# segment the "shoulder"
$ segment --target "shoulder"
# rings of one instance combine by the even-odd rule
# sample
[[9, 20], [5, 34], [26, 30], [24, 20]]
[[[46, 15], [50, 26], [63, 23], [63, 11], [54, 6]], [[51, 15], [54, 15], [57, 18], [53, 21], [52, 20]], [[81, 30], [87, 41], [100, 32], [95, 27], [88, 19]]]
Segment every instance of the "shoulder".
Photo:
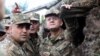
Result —
[[66, 29], [66, 30], [63, 31], [64, 38], [67, 39], [71, 39], [71, 32], [70, 31]]
[[0, 54], [4, 55], [8, 55], [8, 51], [9, 52], [11, 51], [9, 50], [14, 48], [10, 48], [14, 45], [6, 38], [1, 42], [0, 43]]

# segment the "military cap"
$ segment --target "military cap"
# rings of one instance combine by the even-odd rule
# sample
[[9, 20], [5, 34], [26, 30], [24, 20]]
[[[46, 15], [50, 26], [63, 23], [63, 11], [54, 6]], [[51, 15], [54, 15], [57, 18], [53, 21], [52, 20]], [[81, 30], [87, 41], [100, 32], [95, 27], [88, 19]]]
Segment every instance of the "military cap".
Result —
[[14, 13], [16, 14], [12, 14], [11, 17], [11, 24], [18, 24], [27, 23], [31, 24], [30, 23], [29, 17], [24, 14], [20, 13]]
[[40, 21], [39, 20], [39, 16], [40, 18], [39, 14], [33, 13], [32, 14], [30, 18], [30, 20]]
[[4, 19], [2, 20], [4, 25], [4, 27], [9, 26], [10, 26], [10, 21], [11, 23], [10, 19], [11, 18], [7, 19]]
[[55, 8], [50, 8], [52, 9], [49, 9], [46, 13], [45, 17], [52, 16], [57, 16], [58, 18], [60, 11], [59, 10]]

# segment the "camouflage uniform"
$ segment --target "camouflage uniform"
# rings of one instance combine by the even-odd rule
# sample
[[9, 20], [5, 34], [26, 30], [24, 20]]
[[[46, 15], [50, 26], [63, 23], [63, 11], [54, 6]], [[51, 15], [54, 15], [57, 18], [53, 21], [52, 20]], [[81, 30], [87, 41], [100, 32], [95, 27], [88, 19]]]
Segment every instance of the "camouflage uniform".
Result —
[[[50, 56], [70, 56], [71, 53], [74, 47], [72, 43], [72, 38], [71, 40], [70, 32], [68, 30], [66, 22], [62, 19], [63, 23], [63, 25], [59, 28], [61, 28], [57, 35], [57, 36], [50, 35], [52, 34], [50, 33], [49, 32], [46, 38], [45, 37], [41, 45], [40, 46], [40, 52], [41, 56], [45, 56], [43, 55]], [[59, 16], [59, 12], [61, 12], [55, 9], [49, 9], [51, 10], [47, 11], [47, 15], [46, 13], [45, 17], [49, 17], [47, 16], [52, 15], [53, 16], [54, 15], [58, 17]], [[66, 27], [63, 27], [64, 26]]]
[[34, 55], [32, 56], [40, 56], [39, 53], [39, 48], [40, 42], [41, 44], [40, 38], [38, 34], [34, 35], [36, 36], [30, 36], [30, 38], [24, 45], [24, 46], [29, 53], [32, 54]]
[[[8, 33], [4, 40], [0, 42], [0, 54], [2, 54], [2, 56], [29, 56], [27, 51], [26, 51], [24, 47], [20, 46], [16, 41], [15, 42], [13, 38], [11, 38], [10, 33], [8, 36]], [[18, 14], [20, 13], [17, 14], [13, 14], [11, 17], [11, 23], [10, 21], [11, 24], [9, 25], [14, 24], [27, 23], [31, 24], [30, 23], [30, 20], [29, 22], [28, 17], [23, 14]]]
[[26, 50], [17, 43], [12, 39], [10, 37], [6, 37], [1, 43], [0, 41], [0, 49], [1, 53], [5, 56], [27, 56]]
[[[44, 56], [41, 54], [46, 53], [49, 55], [47, 56], [70, 56], [71, 53], [73, 49], [73, 46], [70, 38], [69, 37], [69, 32], [65, 30], [62, 30], [58, 36], [53, 36], [49, 34], [47, 38], [44, 39], [44, 41], [40, 46], [40, 52], [41, 56]], [[55, 39], [52, 38], [55, 37]]]
[[[24, 44], [27, 51], [31, 54], [33, 54], [33, 56], [40, 56], [39, 53], [39, 46], [41, 42], [42, 37], [39, 36], [38, 32], [34, 33], [30, 33], [30, 39]], [[39, 24], [39, 16], [40, 15], [33, 13], [30, 18], [30, 22], [31, 20], [35, 21], [38, 21]]]

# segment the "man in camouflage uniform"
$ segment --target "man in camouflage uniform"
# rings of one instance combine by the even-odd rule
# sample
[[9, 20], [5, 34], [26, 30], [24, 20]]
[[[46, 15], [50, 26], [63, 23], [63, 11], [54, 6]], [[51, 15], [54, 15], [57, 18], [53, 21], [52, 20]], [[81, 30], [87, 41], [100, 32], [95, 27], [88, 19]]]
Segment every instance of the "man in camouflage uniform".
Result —
[[1, 38], [1, 42], [7, 35], [8, 33], [9, 35], [9, 31], [10, 21], [12, 20], [4, 18], [1, 22], [1, 23], [2, 25], [3, 24], [3, 26], [1, 25], [1, 26], [0, 30], [1, 28], [1, 34], [0, 35], [4, 38]]
[[27, 41], [29, 39], [29, 35], [30, 25], [29, 17], [25, 16], [26, 15], [19, 13], [15, 13], [17, 14], [13, 14], [11, 17], [11, 22], [9, 30], [10, 30], [9, 35], [6, 36], [4, 40], [0, 42], [0, 52], [2, 55], [3, 56], [29, 56], [25, 49], [22, 47], [25, 41]]
[[30, 18], [30, 21], [32, 25], [31, 24], [30, 31], [30, 38], [27, 42], [26, 44], [25, 42], [25, 45], [27, 49], [29, 52], [34, 54], [34, 56], [40, 56], [39, 53], [39, 46], [41, 42], [41, 39], [38, 33], [40, 24], [39, 21], [39, 15], [35, 13], [34, 12]]
[[40, 46], [40, 52], [41, 56], [70, 56], [71, 52], [72, 52], [73, 46], [71, 40], [70, 33], [67, 29], [63, 29], [62, 26], [62, 25], [66, 23], [63, 22], [63, 19], [59, 18], [59, 14], [58, 16], [59, 11], [57, 10], [52, 10], [49, 12], [48, 10], [48, 13], [44, 16], [46, 17], [45, 22], [46, 27], [45, 25], [45, 27], [50, 31], [47, 36], [44, 40], [42, 44]]
[[55, 8], [59, 10], [61, 10], [61, 18], [64, 18], [66, 22], [68, 25], [69, 29], [71, 32], [71, 34], [73, 38], [73, 42], [76, 46], [76, 47], [82, 43], [84, 38], [83, 29], [85, 25], [85, 22], [86, 16], [91, 9], [100, 5], [100, 0], [61, 0], [61, 2], [60, 2], [51, 8], [51, 9]]

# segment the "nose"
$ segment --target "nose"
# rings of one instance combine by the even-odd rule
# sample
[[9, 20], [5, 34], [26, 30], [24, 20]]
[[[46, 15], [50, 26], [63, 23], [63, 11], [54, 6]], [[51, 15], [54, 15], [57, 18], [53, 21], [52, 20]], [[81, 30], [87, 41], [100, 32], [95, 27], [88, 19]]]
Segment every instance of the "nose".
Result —
[[50, 22], [53, 22], [55, 20], [52, 18], [51, 17]]
[[27, 30], [24, 26], [23, 31], [23, 32], [27, 32]]

